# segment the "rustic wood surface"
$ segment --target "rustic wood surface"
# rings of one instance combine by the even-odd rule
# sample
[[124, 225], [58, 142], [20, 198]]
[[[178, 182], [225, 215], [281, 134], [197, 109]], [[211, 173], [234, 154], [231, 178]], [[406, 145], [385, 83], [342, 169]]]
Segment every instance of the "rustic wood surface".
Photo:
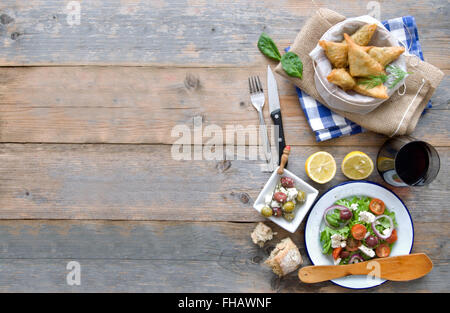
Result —
[[[251, 206], [270, 174], [261, 171], [262, 161], [237, 160], [252, 141], [235, 144], [231, 136], [225, 135], [223, 143], [233, 144], [226, 161], [176, 161], [171, 156], [171, 148], [177, 137], [170, 134], [174, 126], [182, 124], [193, 129], [195, 117], [201, 117], [204, 126], [240, 125], [246, 127], [257, 124], [257, 114], [249, 102], [247, 76], [257, 74], [265, 78], [267, 64], [276, 65], [259, 54], [255, 42], [262, 31], [268, 32], [282, 49], [290, 45], [304, 22], [317, 7], [327, 7], [348, 16], [366, 15], [368, 1], [290, 0], [239, 1], [169, 0], [141, 0], [81, 1], [80, 25], [69, 25], [67, 3], [56, 0], [3, 0], [0, 4], [0, 239], [0, 292], [42, 291], [47, 292], [162, 292], [351, 292], [329, 282], [312, 285], [299, 283], [296, 272], [280, 280], [262, 265], [273, 245], [288, 235], [298, 244], [305, 264], [310, 264], [305, 252], [303, 223], [294, 235], [268, 223], [279, 234], [261, 250], [252, 243], [249, 234], [261, 218]], [[424, 278], [406, 283], [388, 282], [368, 292], [449, 292], [448, 283], [450, 215], [448, 211], [450, 144], [449, 102], [450, 80], [446, 76], [431, 100], [434, 106], [421, 118], [413, 135], [436, 146], [441, 158], [441, 171], [433, 184], [420, 188], [390, 188], [402, 198], [411, 211], [415, 229], [414, 252], [427, 252], [434, 264], [434, 270]], [[312, 184], [304, 172], [304, 162], [311, 153], [322, 150], [332, 153], [339, 165], [347, 152], [360, 149], [374, 158], [385, 136], [368, 133], [317, 143], [300, 109], [294, 88], [284, 79], [277, 77], [287, 143], [293, 146], [288, 168], [322, 192], [347, 179], [339, 172], [330, 183], [323, 185]], [[450, 72], [449, 22], [450, 4], [445, 1], [402, 1], [379, 1], [382, 20], [409, 14], [415, 16], [425, 60], [437, 66], [446, 73]], [[78, 261], [82, 267], [81, 286], [69, 286], [66, 282], [67, 262]], [[376, 172], [368, 179], [384, 184]], [[266, 123], [270, 123], [269, 111], [265, 108]]]

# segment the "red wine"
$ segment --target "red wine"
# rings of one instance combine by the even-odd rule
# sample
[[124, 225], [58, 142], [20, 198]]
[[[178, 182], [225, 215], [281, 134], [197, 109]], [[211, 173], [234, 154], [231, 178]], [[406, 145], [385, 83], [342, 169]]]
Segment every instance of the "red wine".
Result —
[[414, 141], [416, 142], [411, 142], [402, 147], [398, 153], [395, 159], [395, 168], [398, 175], [402, 181], [409, 185], [415, 185], [423, 183], [426, 177], [426, 173], [428, 172], [430, 155], [427, 146], [422, 142]]

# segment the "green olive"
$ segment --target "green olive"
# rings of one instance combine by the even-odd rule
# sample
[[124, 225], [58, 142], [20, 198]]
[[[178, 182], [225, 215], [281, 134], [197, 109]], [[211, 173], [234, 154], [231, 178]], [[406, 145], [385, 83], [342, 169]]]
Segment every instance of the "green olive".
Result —
[[301, 203], [306, 201], [306, 195], [304, 191], [298, 190], [297, 201]]
[[261, 213], [264, 217], [268, 217], [272, 216], [273, 212], [271, 208], [267, 206], [266, 206], [262, 208]]
[[289, 213], [293, 211], [295, 207], [295, 204], [291, 201], [286, 202], [283, 206], [283, 211]]
[[288, 221], [292, 221], [295, 217], [295, 213], [292, 212], [290, 213], [285, 212], [283, 215], [284, 218]]

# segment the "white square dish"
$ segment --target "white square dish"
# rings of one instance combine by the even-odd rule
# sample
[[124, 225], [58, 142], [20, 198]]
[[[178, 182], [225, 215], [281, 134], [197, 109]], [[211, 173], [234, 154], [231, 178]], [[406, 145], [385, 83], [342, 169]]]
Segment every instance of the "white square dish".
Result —
[[310, 209], [318, 195], [319, 191], [314, 188], [301, 179], [291, 172], [285, 169], [283, 175], [277, 175], [278, 166], [272, 174], [268, 181], [265, 185], [254, 203], [253, 208], [259, 212], [261, 212], [261, 210], [265, 205], [265, 197], [273, 192], [281, 177], [289, 177], [293, 179], [297, 188], [305, 192], [306, 196], [306, 200], [303, 204], [299, 205], [296, 209], [296, 213], [295, 217], [292, 221], [288, 221], [281, 217], [269, 217], [268, 219], [288, 231], [294, 233], [297, 229]]

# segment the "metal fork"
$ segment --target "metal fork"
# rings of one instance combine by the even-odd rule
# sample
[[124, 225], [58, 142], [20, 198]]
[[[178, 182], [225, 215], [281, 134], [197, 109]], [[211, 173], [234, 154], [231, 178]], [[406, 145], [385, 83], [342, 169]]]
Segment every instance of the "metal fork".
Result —
[[272, 171], [274, 170], [273, 166], [271, 148], [270, 148], [266, 125], [264, 120], [263, 111], [262, 111], [265, 101], [265, 96], [263, 90], [262, 85], [260, 81], [259, 76], [253, 76], [248, 78], [249, 84], [250, 97], [252, 104], [258, 112], [260, 128], [260, 136], [263, 144], [264, 152], [265, 157], [269, 167], [269, 170]]

